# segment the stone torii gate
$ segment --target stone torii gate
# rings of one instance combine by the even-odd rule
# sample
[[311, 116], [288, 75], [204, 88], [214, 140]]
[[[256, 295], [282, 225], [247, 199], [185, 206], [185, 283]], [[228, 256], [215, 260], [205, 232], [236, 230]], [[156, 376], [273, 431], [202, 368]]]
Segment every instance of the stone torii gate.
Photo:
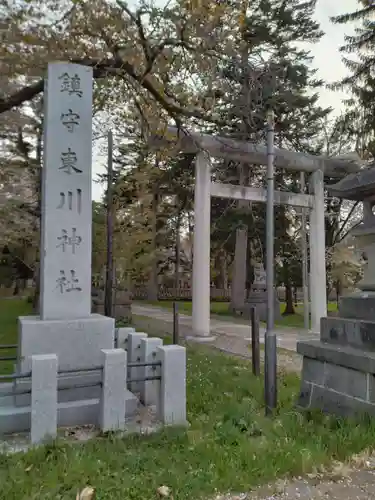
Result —
[[[220, 183], [211, 181], [211, 172], [210, 157], [222, 158], [234, 161], [262, 165], [267, 164], [267, 151], [266, 146], [209, 135], [181, 132], [171, 126], [162, 142], [173, 144], [176, 149], [188, 153], [196, 153], [194, 209], [195, 214], [193, 266], [192, 315], [193, 336], [208, 340], [210, 336], [210, 221], [211, 197], [218, 197], [266, 203], [266, 189]], [[357, 172], [360, 166], [353, 161], [311, 155], [274, 148], [275, 167], [309, 173], [309, 194], [303, 194], [275, 191], [275, 204], [291, 205], [309, 210], [310, 220], [310, 286], [312, 331], [318, 333], [320, 329], [320, 318], [327, 315], [326, 300], [325, 235], [324, 204], [324, 174], [340, 179], [349, 173]]]

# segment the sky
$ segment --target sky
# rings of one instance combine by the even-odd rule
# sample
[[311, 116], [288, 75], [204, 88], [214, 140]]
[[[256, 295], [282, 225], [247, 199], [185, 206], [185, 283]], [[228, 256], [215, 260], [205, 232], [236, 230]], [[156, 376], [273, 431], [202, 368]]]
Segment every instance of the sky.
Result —
[[[358, 0], [318, 0], [315, 16], [325, 34], [318, 44], [312, 45], [311, 49], [311, 53], [314, 57], [313, 66], [318, 69], [318, 76], [328, 82], [338, 81], [347, 74], [347, 70], [341, 60], [341, 55], [338, 48], [344, 43], [344, 36], [353, 34], [354, 29], [352, 24], [340, 25], [335, 25], [330, 22], [330, 17], [345, 13], [353, 12], [358, 9]], [[342, 107], [341, 101], [346, 96], [341, 92], [335, 92], [324, 89], [320, 95], [320, 104], [327, 107], [332, 106], [337, 114]]]
[[[319, 43], [311, 45], [311, 54], [314, 58], [312, 65], [318, 70], [317, 77], [321, 78], [328, 83], [339, 80], [347, 74], [346, 68], [342, 62], [339, 48], [344, 42], [344, 38], [345, 34], [353, 34], [353, 25], [335, 25], [330, 22], [330, 17], [341, 14], [355, 11], [358, 7], [358, 0], [318, 0], [315, 16], [325, 34]], [[320, 104], [324, 107], [333, 107], [335, 114], [339, 114], [342, 107], [342, 99], [345, 98], [345, 94], [337, 91], [331, 91], [327, 89], [321, 89], [320, 96]], [[94, 150], [93, 155], [93, 179], [94, 181], [98, 174], [103, 173], [105, 169], [105, 159]], [[100, 200], [103, 192], [103, 186], [93, 182], [93, 200]]]

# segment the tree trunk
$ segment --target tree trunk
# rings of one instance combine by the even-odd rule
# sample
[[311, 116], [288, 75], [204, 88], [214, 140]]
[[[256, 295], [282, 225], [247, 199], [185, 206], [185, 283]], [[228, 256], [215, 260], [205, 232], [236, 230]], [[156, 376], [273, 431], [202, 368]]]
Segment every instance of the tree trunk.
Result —
[[339, 302], [340, 296], [342, 293], [342, 288], [340, 280], [337, 280], [335, 284], [336, 294], [336, 299], [337, 307], [339, 306]]
[[157, 244], [156, 240], [157, 234], [157, 210], [158, 198], [157, 193], [154, 193], [152, 203], [152, 235], [151, 264], [148, 284], [147, 289], [147, 297], [149, 300], [156, 301], [158, 300], [158, 263]]
[[114, 302], [113, 298], [114, 278], [113, 245], [114, 247], [114, 222], [115, 216], [113, 198], [113, 137], [111, 129], [108, 133], [108, 149], [107, 172], [107, 190], [106, 229], [106, 279], [105, 286], [104, 309], [104, 315], [108, 317], [114, 317], [114, 313], [113, 306]]
[[179, 298], [180, 278], [180, 266], [181, 262], [180, 255], [180, 248], [181, 244], [180, 237], [180, 222], [181, 224], [180, 216], [180, 212], [177, 217], [176, 228], [176, 233], [175, 256], [175, 298], [177, 299]]
[[289, 271], [289, 267], [287, 264], [285, 267], [285, 301], [286, 299], [285, 309], [283, 313], [284, 317], [286, 315], [291, 315], [295, 314], [295, 312], [293, 302], [293, 290], [290, 281]]
[[20, 291], [20, 282], [19, 278], [16, 278], [15, 282], [15, 286], [13, 292], [13, 296], [15, 296], [19, 295]]
[[[242, 226], [237, 229], [236, 233], [235, 254], [234, 261], [231, 297], [231, 308], [234, 309], [244, 306], [246, 285], [247, 269], [247, 255], [248, 233], [248, 228]], [[245, 185], [245, 167], [242, 165], [240, 169], [240, 185]], [[249, 202], [243, 200], [239, 200], [238, 207], [241, 210], [249, 206]]]
[[[40, 232], [41, 224], [41, 206], [42, 179], [43, 172], [42, 169], [42, 152], [43, 126], [41, 125], [38, 130], [37, 141], [37, 147], [36, 151], [37, 157], [37, 163], [39, 167], [38, 183], [37, 190], [37, 209], [38, 217], [35, 223], [35, 230]], [[32, 307], [35, 314], [39, 314], [40, 310], [40, 249], [39, 251], [40, 246], [38, 244], [36, 252], [34, 272], [34, 277], [35, 289], [32, 300]]]
[[40, 266], [38, 262], [35, 267], [34, 274], [35, 289], [32, 301], [32, 307], [35, 314], [39, 314], [39, 309], [40, 289]]
[[222, 249], [220, 249], [218, 253], [216, 265], [217, 265], [218, 273], [216, 284], [217, 288], [220, 289], [227, 290], [228, 288], [228, 280], [227, 259], [226, 252]]

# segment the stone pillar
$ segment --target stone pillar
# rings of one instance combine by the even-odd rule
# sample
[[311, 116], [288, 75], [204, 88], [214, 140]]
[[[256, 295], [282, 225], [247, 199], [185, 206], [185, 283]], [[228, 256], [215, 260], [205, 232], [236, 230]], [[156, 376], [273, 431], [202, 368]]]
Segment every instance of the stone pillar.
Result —
[[128, 337], [130, 333], [135, 333], [135, 328], [131, 327], [121, 327], [116, 329], [115, 336], [115, 347], [118, 348], [123, 348], [127, 351]]
[[91, 193], [92, 121], [92, 68], [84, 66], [61, 63], [48, 64], [48, 75], [46, 85], [45, 112], [45, 123], [42, 194], [41, 261], [40, 315], [42, 320], [85, 318], [91, 314], [91, 249], [92, 231], [91, 226], [92, 216]]
[[67, 63], [53, 63], [48, 65], [48, 73], [44, 88], [44, 140], [43, 163], [40, 286], [40, 316], [23, 317], [19, 319], [19, 370], [26, 371], [31, 355], [57, 353], [60, 370], [87, 368], [98, 365], [101, 360], [101, 349], [111, 349], [114, 345], [114, 319], [91, 313], [91, 270], [92, 234], [91, 168], [92, 146], [92, 67]]
[[121, 430], [125, 428], [126, 378], [127, 353], [122, 349], [112, 349], [110, 350], [102, 350], [103, 368], [103, 379], [102, 394], [100, 408], [101, 413], [100, 418], [100, 427], [103, 432]]
[[31, 440], [32, 444], [36, 444], [41, 443], [47, 439], [55, 439], [57, 432], [57, 367], [58, 363], [57, 356], [52, 354], [38, 355], [32, 356], [31, 401]]
[[[128, 363], [140, 363], [141, 359], [141, 340], [147, 338], [147, 334], [142, 332], [140, 333], [136, 332], [132, 333], [132, 332], [128, 334], [127, 341]], [[141, 367], [133, 367], [128, 370], [128, 378], [133, 379], [140, 378], [142, 375], [142, 371]], [[141, 382], [129, 382], [129, 390], [133, 392], [139, 392], [141, 387]]]
[[174, 425], [178, 426], [187, 424], [186, 417], [186, 348], [176, 345], [157, 347], [158, 353], [158, 358], [161, 362], [160, 398], [157, 410], [161, 421], [166, 425]]
[[193, 252], [193, 276], [192, 299], [192, 326], [194, 336], [210, 337], [210, 229], [211, 196], [210, 191], [211, 177], [210, 160], [208, 156], [205, 152], [200, 152], [197, 156], [195, 166], [195, 184], [194, 207], [195, 218]]
[[311, 311], [311, 331], [315, 333], [320, 333], [320, 318], [327, 316], [326, 287], [325, 243], [325, 219], [324, 212], [325, 208], [324, 201], [324, 178], [322, 170], [317, 170], [311, 175], [309, 185], [311, 194], [315, 195], [313, 207], [310, 213], [310, 235], [309, 239], [310, 245], [310, 289]]
[[[146, 406], [155, 405], [160, 395], [160, 381], [156, 380], [145, 380], [140, 383], [140, 398], [142, 403]], [[140, 357], [142, 363], [149, 363], [157, 361], [157, 348], [163, 345], [162, 339], [158, 338], [145, 338], [141, 340]], [[140, 368], [141, 377], [148, 377], [160, 375], [160, 368], [155, 366], [145, 366]]]

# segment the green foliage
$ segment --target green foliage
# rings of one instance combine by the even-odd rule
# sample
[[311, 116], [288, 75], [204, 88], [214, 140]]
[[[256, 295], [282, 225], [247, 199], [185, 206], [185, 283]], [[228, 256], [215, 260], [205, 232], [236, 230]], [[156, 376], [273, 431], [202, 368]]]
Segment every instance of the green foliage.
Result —
[[355, 30], [354, 35], [345, 37], [345, 45], [341, 47], [341, 51], [347, 55], [342, 58], [350, 74], [341, 81], [336, 83], [333, 87], [344, 87], [351, 93], [351, 97], [346, 103], [347, 109], [342, 121], [343, 130], [362, 157], [374, 157], [375, 151], [374, 133], [375, 129], [375, 80], [373, 72], [375, 61], [375, 24], [374, 20], [375, 4], [370, 0], [358, 0], [359, 7], [355, 12], [343, 14], [334, 18], [332, 22], [342, 24], [355, 23]]

